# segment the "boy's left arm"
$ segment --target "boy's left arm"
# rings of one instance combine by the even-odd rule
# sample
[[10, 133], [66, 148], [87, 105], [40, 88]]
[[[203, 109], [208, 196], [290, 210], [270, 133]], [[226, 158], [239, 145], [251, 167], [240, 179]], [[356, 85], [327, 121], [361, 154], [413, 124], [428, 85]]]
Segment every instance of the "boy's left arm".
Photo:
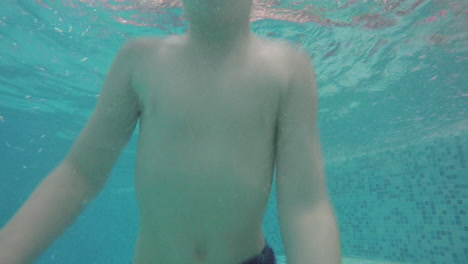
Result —
[[327, 193], [317, 123], [318, 98], [314, 72], [307, 56], [301, 55], [294, 60], [294, 71], [288, 89], [282, 96], [278, 120], [276, 150], [277, 199], [279, 219], [282, 237], [288, 264], [336, 264], [341, 263], [341, 258], [338, 228], [333, 210]]

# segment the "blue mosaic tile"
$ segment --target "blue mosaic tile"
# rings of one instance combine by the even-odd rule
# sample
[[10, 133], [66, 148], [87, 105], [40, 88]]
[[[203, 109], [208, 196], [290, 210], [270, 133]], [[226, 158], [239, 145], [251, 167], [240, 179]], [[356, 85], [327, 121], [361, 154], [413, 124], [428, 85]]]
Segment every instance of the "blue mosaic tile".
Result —
[[[342, 256], [359, 256], [360, 259], [344, 259], [343, 264], [366, 263], [462, 264], [468, 262], [468, 171], [466, 167], [468, 143], [468, 135], [458, 135], [453, 137], [429, 140], [424, 143], [406, 146], [395, 149], [388, 149], [375, 153], [326, 162], [326, 169], [328, 188], [337, 216], [341, 239]], [[268, 240], [278, 254], [284, 254], [278, 224], [276, 218], [275, 203], [273, 194], [265, 219], [264, 229]], [[383, 259], [391, 262], [365, 262], [369, 259]]]
[[[342, 258], [342, 264], [415, 264], [406, 262], [405, 263], [401, 262], [394, 262], [378, 260], [365, 259], [359, 258]], [[288, 264], [284, 255], [278, 255], [277, 257], [276, 255], [277, 263], [278, 264]]]

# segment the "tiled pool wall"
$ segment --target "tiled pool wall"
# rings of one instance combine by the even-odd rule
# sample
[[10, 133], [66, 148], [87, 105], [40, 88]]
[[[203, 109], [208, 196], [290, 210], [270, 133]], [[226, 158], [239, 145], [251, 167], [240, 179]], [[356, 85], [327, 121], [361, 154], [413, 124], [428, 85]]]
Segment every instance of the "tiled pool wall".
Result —
[[[453, 264], [468, 263], [468, 135], [459, 135], [449, 138], [439, 138], [420, 144], [385, 150], [375, 153], [352, 157], [326, 163], [326, 169], [329, 192], [338, 218], [343, 255], [410, 263]], [[267, 212], [264, 227], [268, 240], [279, 254], [284, 254], [276, 220], [275, 202], [273, 200]]]

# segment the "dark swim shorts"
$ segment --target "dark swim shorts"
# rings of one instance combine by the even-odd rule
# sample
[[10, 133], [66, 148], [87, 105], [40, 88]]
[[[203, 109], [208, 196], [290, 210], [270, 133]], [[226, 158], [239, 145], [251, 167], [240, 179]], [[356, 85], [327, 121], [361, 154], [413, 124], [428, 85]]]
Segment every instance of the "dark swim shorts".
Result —
[[265, 247], [260, 254], [251, 258], [247, 260], [240, 264], [276, 264], [276, 260], [274, 252], [268, 244], [267, 243]]
[[271, 247], [267, 244], [263, 250], [260, 254], [249, 259], [242, 263], [243, 264], [276, 264], [276, 260], [274, 252]]

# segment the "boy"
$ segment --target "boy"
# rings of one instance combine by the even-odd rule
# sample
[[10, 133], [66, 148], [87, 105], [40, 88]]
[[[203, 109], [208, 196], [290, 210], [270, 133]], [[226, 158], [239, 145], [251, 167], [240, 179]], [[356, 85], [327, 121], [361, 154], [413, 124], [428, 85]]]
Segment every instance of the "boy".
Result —
[[275, 263], [274, 254], [265, 242], [261, 224], [271, 187], [273, 171], [276, 164], [278, 210], [285, 251], [289, 264], [340, 264], [339, 238], [335, 219], [326, 190], [317, 126], [317, 94], [314, 76], [307, 57], [286, 44], [261, 40], [253, 36], [248, 25], [252, 0], [184, 0], [183, 5], [190, 26], [186, 35], [157, 39], [139, 39], [126, 44], [117, 55], [105, 81], [96, 107], [90, 119], [65, 159], [39, 186], [19, 211], [0, 232], [0, 264], [30, 263], [72, 223], [82, 210], [101, 190], [117, 157], [131, 135], [138, 120], [140, 127], [136, 166], [135, 185], [140, 213], [140, 226], [133, 264], [181, 264], [204, 263], [208, 264]]

